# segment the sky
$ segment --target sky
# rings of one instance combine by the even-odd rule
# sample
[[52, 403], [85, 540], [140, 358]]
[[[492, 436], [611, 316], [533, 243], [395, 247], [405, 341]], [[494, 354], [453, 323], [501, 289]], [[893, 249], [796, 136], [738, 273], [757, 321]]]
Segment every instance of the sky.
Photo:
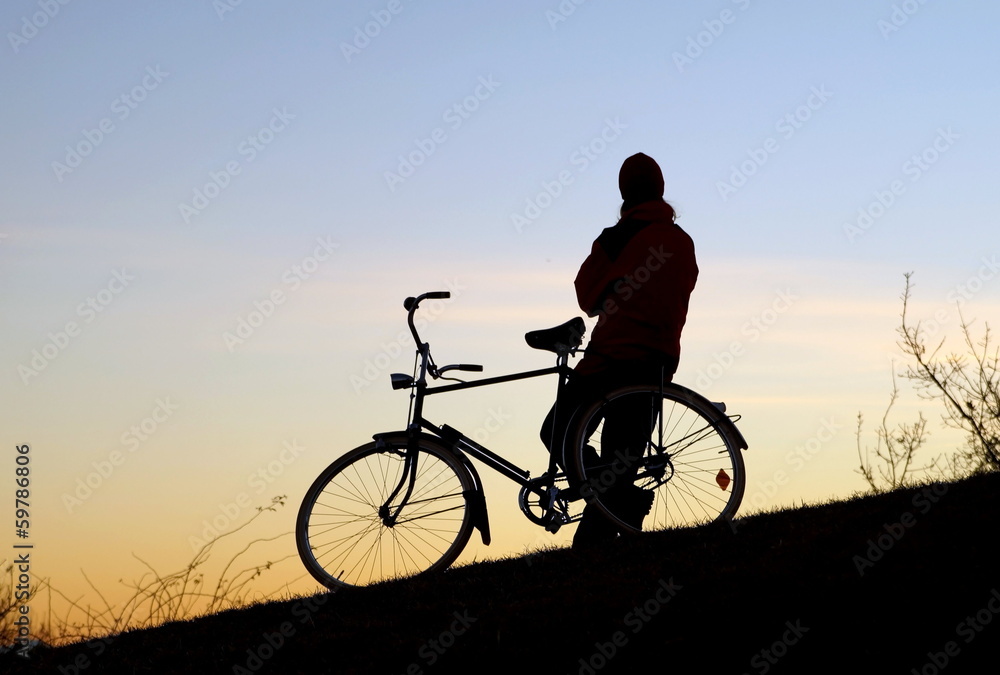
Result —
[[[961, 318], [995, 322], [1000, 316], [1000, 240], [996, 225], [1000, 50], [993, 34], [1000, 7], [985, 0], [810, 3], [776, 0], [461, 3], [382, 0], [349, 3], [182, 0], [167, 2], [11, 0], [1, 7], [0, 324], [0, 401], [4, 450], [0, 494], [13, 493], [17, 446], [29, 445], [32, 571], [71, 597], [98, 602], [86, 578], [111, 599], [128, 596], [122, 583], [148, 572], [140, 558], [162, 573], [186, 566], [199, 542], [233, 530], [281, 494], [287, 503], [219, 544], [277, 537], [246, 554], [248, 561], [283, 559], [255, 586], [263, 596], [317, 589], [294, 556], [293, 523], [302, 494], [323, 467], [373, 434], [405, 426], [407, 395], [389, 390], [389, 374], [412, 368], [402, 299], [430, 290], [451, 290], [451, 299], [428, 307], [425, 334], [439, 363], [482, 363], [488, 376], [549, 366], [549, 355], [526, 348], [522, 334], [578, 316], [572, 282], [595, 237], [618, 218], [617, 172], [626, 156], [645, 151], [662, 165], [668, 198], [695, 243], [701, 273], [692, 299], [676, 381], [727, 404], [748, 441], [745, 512], [848, 496], [865, 487], [857, 472], [857, 415], [864, 416], [861, 443], [869, 445], [905, 358], [895, 342], [905, 273], [913, 273], [913, 316], [957, 351]], [[432, 401], [427, 415], [487, 439], [487, 444], [537, 475], [547, 462], [536, 432], [554, 396], [555, 382], [533, 380]], [[470, 546], [463, 561], [501, 557], [568, 541], [571, 531], [550, 536], [521, 517], [513, 484], [492, 475], [486, 479], [495, 543]], [[890, 422], [931, 419], [928, 459], [963, 440], [940, 426], [940, 410], [899, 380], [901, 395]], [[14, 558], [15, 533], [7, 531], [0, 560]]]

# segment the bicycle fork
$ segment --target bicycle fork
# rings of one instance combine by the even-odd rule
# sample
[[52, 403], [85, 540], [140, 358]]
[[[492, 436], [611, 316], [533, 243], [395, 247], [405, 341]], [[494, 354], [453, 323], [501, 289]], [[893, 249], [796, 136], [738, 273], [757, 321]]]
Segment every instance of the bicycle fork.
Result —
[[[404, 467], [399, 482], [383, 504], [379, 507], [378, 514], [384, 526], [391, 528], [397, 523], [400, 513], [411, 497], [417, 473], [417, 461], [418, 453], [415, 448], [410, 447], [412, 440], [408, 445], [407, 450], [404, 455]], [[394, 510], [390, 506], [402, 490], [406, 484], [406, 492]], [[379, 443], [384, 442], [379, 438]]]
[[[401, 513], [411, 502], [419, 467], [419, 443], [411, 434], [405, 451], [394, 451], [403, 457], [404, 465], [398, 483], [377, 511], [384, 526], [390, 528], [401, 522]], [[491, 544], [491, 536], [484, 490], [478, 473], [465, 456], [460, 453], [454, 453], [472, 479], [473, 489], [463, 491], [462, 495], [467, 504], [471, 514], [473, 526], [479, 530], [484, 545]], [[379, 447], [389, 451], [393, 451], [381, 436], [375, 436]], [[393, 504], [402, 491], [402, 497], [394, 507]]]

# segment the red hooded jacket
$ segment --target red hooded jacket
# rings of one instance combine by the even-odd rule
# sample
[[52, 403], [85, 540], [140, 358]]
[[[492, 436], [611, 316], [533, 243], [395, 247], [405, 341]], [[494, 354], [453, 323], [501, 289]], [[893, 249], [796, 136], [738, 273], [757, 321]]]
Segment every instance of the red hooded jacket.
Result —
[[594, 243], [575, 280], [575, 286], [580, 307], [591, 317], [599, 317], [585, 355], [575, 369], [582, 374], [594, 373], [613, 367], [615, 361], [662, 361], [664, 356], [677, 360], [680, 354], [680, 335], [685, 323], [690, 295], [695, 285], [698, 274], [693, 242], [689, 235], [673, 222], [673, 211], [661, 198], [640, 204], [623, 213], [617, 225], [605, 229]]

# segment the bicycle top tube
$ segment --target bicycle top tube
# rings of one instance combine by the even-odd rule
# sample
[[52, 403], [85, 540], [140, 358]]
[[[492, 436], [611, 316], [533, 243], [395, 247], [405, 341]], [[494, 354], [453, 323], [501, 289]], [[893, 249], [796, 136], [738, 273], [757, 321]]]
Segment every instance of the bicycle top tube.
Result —
[[469, 364], [454, 364], [439, 368], [434, 362], [429, 344], [421, 340], [414, 322], [414, 315], [421, 302], [426, 299], [446, 299], [450, 297], [450, 291], [436, 291], [422, 294], [416, 297], [407, 297], [403, 304], [408, 313], [407, 318], [408, 326], [417, 346], [417, 356], [418, 360], [413, 377], [398, 374], [392, 376], [393, 389], [416, 388], [416, 397], [421, 398], [425, 395], [453, 391], [554, 374], [566, 375], [571, 370], [568, 365], [568, 354], [575, 354], [576, 348], [557, 352], [557, 361], [555, 366], [547, 368], [521, 372], [470, 381], [457, 381], [453, 384], [428, 387], [426, 375], [430, 374], [433, 379], [441, 378], [444, 372], [451, 370], [482, 372], [482, 366]]
[[424, 390], [425, 396], [437, 393], [444, 393], [458, 390], [532, 378], [553, 374], [568, 373], [571, 369], [565, 365], [557, 365], [549, 368], [514, 373], [476, 380], [458, 382], [454, 384], [429, 387]]

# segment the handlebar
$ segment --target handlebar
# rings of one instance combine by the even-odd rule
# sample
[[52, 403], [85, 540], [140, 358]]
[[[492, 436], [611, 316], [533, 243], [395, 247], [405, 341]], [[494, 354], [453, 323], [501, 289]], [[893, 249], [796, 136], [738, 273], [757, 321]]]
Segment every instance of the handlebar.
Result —
[[450, 292], [446, 291], [437, 291], [435, 292], [429, 292], [421, 295], [416, 298], [412, 297], [407, 297], [404, 301], [403, 305], [405, 310], [412, 311], [423, 299], [446, 299], [450, 298]]
[[473, 372], [482, 372], [484, 368], [480, 365], [468, 364], [454, 364], [438, 368], [433, 362], [429, 353], [429, 345], [421, 341], [414, 323], [414, 315], [421, 302], [426, 299], [447, 299], [451, 297], [450, 292], [446, 291], [435, 291], [422, 294], [416, 297], [408, 297], [403, 301], [403, 306], [408, 312], [407, 322], [418, 350], [427, 361], [428, 371], [435, 379], [450, 370], [455, 370]]
[[422, 294], [416, 297], [407, 297], [404, 301], [403, 306], [408, 312], [408, 317], [407, 319], [409, 328], [414, 338], [416, 345], [420, 348], [423, 344], [420, 339], [414, 324], [414, 314], [420, 303], [426, 299], [446, 299], [450, 298], [450, 291], [435, 291]]

